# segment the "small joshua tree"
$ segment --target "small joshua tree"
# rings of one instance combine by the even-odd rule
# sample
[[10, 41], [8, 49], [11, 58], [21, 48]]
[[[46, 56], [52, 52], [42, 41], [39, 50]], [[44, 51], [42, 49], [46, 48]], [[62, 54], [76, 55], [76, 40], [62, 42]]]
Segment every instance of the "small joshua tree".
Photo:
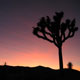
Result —
[[59, 50], [59, 60], [60, 70], [64, 69], [63, 68], [63, 64], [62, 51], [62, 45], [68, 38], [72, 38], [77, 30], [78, 30], [78, 27], [75, 27], [75, 19], [72, 20], [72, 21], [68, 19], [67, 18], [65, 22], [63, 22], [61, 21], [63, 17], [64, 13], [62, 12], [56, 12], [56, 14], [57, 15], [53, 16], [53, 21], [51, 20], [49, 16], [44, 17], [43, 16], [37, 24], [37, 27], [34, 27], [33, 30], [33, 34], [37, 36], [39, 38], [41, 38], [50, 42], [51, 43], [55, 44]]
[[70, 62], [68, 64], [68, 69], [72, 69], [73, 64]]

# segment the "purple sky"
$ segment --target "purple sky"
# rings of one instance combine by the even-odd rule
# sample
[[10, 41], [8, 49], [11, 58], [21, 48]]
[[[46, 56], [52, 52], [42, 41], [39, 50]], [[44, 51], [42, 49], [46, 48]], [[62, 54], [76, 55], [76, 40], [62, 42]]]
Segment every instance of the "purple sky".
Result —
[[[57, 48], [53, 45], [49, 43], [46, 41], [39, 39], [35, 36], [32, 33], [32, 27], [37, 25], [36, 24], [39, 20], [40, 18], [44, 16], [44, 17], [48, 15], [49, 16], [51, 17], [56, 14], [54, 13], [57, 11], [62, 11], [64, 12], [64, 16], [63, 21], [68, 18], [72, 20], [74, 17], [76, 20], [76, 26], [80, 27], [80, 1], [78, 0], [0, 0], [0, 63], [3, 64], [4, 64], [5, 60], [9, 65], [21, 65], [32, 66], [26, 63], [22, 64], [26, 60], [27, 56], [25, 57], [23, 54], [31, 54], [34, 52], [40, 53], [38, 55], [42, 53], [46, 53], [45, 56], [48, 55], [46, 54], [52, 53], [53, 55], [53, 58], [51, 64], [51, 66], [53, 62], [53, 69], [54, 68], [58, 68], [58, 67], [54, 67], [54, 65], [56, 65], [58, 66], [58, 55], [53, 54], [53, 52], [54, 53], [58, 54]], [[63, 51], [64, 63], [66, 66], [69, 61], [71, 61], [79, 70], [80, 68], [80, 34], [80, 28], [76, 33], [74, 37], [75, 38], [70, 39], [65, 42], [63, 46]], [[39, 65], [44, 65], [41, 61]], [[34, 66], [39, 64], [36, 63], [32, 64], [34, 65]], [[18, 61], [19, 61], [21, 60], [21, 63], [18, 64]], [[15, 61], [15, 57], [17, 62], [17, 63], [13, 62]], [[47, 57], [48, 61], [50, 58], [49, 56], [49, 58]], [[56, 60], [56, 63], [54, 63], [54, 60]], [[19, 53], [22, 55], [19, 56]], [[55, 57], [56, 55], [56, 59], [54, 59]], [[45, 61], [46, 61], [46, 57], [45, 57]], [[34, 58], [33, 56], [32, 61]], [[22, 56], [24, 57], [22, 58], [23, 57], [19, 57]], [[22, 60], [23, 58], [25, 59], [23, 60]], [[51, 67], [50, 64], [49, 67]], [[31, 60], [30, 63], [31, 65]], [[50, 63], [46, 63], [48, 64]], [[47, 66], [49, 65], [45, 65]], [[35, 59], [36, 61], [36, 58]]]

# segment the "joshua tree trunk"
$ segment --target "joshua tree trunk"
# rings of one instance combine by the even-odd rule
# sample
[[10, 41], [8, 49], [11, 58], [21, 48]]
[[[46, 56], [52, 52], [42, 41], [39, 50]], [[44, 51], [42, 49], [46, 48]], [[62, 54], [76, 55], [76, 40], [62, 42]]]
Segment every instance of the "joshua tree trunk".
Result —
[[63, 63], [62, 52], [62, 46], [61, 46], [57, 49], [59, 49], [59, 64], [60, 70], [63, 70]]

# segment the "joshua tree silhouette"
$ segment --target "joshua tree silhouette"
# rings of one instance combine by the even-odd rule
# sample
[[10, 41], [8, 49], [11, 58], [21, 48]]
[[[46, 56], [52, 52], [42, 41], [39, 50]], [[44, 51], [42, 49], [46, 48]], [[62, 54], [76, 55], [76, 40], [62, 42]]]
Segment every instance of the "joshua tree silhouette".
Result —
[[68, 69], [72, 69], [73, 64], [70, 62], [68, 64]]
[[50, 42], [51, 43], [53, 43], [58, 47], [59, 51], [59, 60], [60, 70], [64, 69], [63, 68], [63, 64], [62, 51], [62, 45], [68, 38], [72, 38], [77, 30], [78, 30], [78, 27], [75, 27], [75, 19], [72, 20], [72, 21], [68, 19], [67, 18], [65, 22], [63, 22], [61, 21], [63, 17], [64, 13], [62, 12], [56, 12], [56, 14], [57, 15], [53, 16], [53, 21], [51, 20], [49, 16], [44, 17], [43, 16], [37, 24], [37, 27], [34, 27], [33, 30], [33, 34], [35, 35], [39, 38], [41, 38]]

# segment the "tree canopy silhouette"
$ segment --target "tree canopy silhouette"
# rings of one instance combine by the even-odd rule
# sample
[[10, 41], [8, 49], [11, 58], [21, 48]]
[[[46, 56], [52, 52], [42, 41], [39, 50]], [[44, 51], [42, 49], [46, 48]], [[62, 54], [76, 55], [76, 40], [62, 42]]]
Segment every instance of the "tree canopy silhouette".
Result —
[[33, 30], [33, 34], [37, 36], [39, 38], [41, 38], [50, 42], [51, 43], [53, 43], [58, 47], [59, 51], [59, 60], [60, 70], [64, 69], [63, 68], [63, 64], [62, 51], [62, 44], [68, 39], [73, 37], [75, 33], [78, 29], [78, 27], [75, 27], [75, 19], [74, 19], [71, 21], [70, 19], [66, 19], [66, 21], [64, 22], [62, 22], [62, 17], [63, 19], [64, 13], [62, 12], [56, 12], [56, 14], [57, 15], [53, 16], [53, 20], [51, 20], [49, 16], [44, 17], [43, 16], [37, 24], [37, 27], [34, 27]]

